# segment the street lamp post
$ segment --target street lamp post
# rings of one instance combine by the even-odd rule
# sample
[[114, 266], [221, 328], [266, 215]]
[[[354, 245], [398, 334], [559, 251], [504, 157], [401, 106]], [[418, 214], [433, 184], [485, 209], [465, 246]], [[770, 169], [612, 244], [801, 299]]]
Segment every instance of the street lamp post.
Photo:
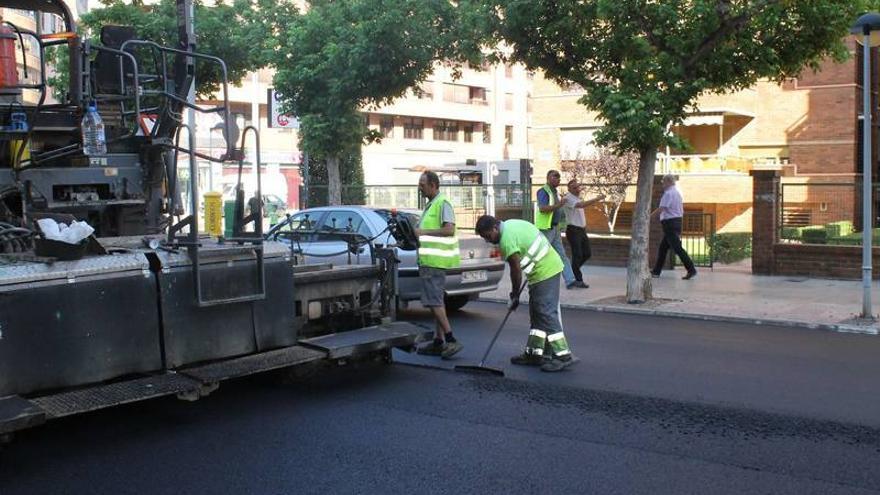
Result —
[[862, 214], [863, 234], [862, 280], [863, 284], [863, 303], [862, 318], [873, 319], [871, 296], [872, 272], [872, 234], [873, 230], [872, 187], [872, 109], [871, 105], [872, 95], [870, 61], [870, 48], [880, 45], [880, 13], [868, 13], [861, 16], [851, 28], [851, 34], [861, 34], [862, 38], [857, 40], [862, 45], [863, 51], [863, 196], [863, 210]]

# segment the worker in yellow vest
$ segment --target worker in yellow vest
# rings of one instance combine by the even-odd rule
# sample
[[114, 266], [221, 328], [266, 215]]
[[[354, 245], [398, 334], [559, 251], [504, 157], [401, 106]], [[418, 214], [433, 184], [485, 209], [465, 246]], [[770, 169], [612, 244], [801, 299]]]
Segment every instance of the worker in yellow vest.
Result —
[[561, 177], [559, 172], [555, 170], [550, 170], [547, 175], [547, 183], [537, 193], [537, 208], [535, 214], [535, 225], [547, 239], [560, 258], [563, 264], [562, 275], [567, 289], [589, 288], [584, 282], [576, 280], [575, 276], [565, 252], [562, 242], [560, 229], [564, 214], [562, 210], [568, 202], [559, 199], [558, 188]]
[[523, 353], [511, 358], [513, 365], [540, 366], [542, 371], [553, 372], [561, 371], [579, 361], [572, 353], [563, 330], [560, 305], [560, 274], [564, 270], [562, 261], [545, 236], [541, 235], [533, 224], [523, 220], [507, 220], [502, 222], [489, 215], [484, 215], [478, 219], [475, 232], [488, 242], [499, 245], [502, 256], [508, 263], [512, 290], [508, 306], [511, 312], [518, 307], [523, 273], [527, 278], [529, 290], [530, 333]]
[[421, 194], [429, 200], [424, 210], [416, 231], [419, 242], [417, 257], [422, 294], [421, 299], [422, 304], [431, 311], [436, 323], [435, 336], [432, 342], [418, 349], [418, 354], [440, 356], [444, 359], [449, 359], [464, 347], [454, 338], [445, 309], [445, 292], [446, 270], [460, 267], [460, 252], [456, 232], [454, 210], [452, 205], [446, 197], [440, 193], [440, 183], [438, 175], [430, 170], [421, 175], [418, 186]]

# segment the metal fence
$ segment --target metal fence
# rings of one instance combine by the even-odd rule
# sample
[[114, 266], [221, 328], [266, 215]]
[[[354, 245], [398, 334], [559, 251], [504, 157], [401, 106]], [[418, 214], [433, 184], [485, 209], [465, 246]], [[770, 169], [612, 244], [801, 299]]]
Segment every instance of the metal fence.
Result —
[[[480, 184], [451, 185], [443, 183], [440, 190], [448, 197], [455, 207], [458, 229], [473, 229], [478, 218], [490, 211], [506, 210], [508, 216], [522, 217], [524, 201], [529, 209], [531, 202], [526, 202], [529, 196], [523, 184], [504, 184], [491, 186]], [[422, 197], [417, 187], [413, 185], [367, 185], [363, 186], [342, 186], [342, 204], [407, 209], [422, 209], [426, 203], [426, 198]], [[328, 205], [328, 189], [326, 185], [310, 186], [307, 195], [304, 188], [300, 188], [300, 209]]]
[[[787, 183], [783, 182], [780, 186], [779, 202], [778, 235], [779, 242], [793, 244], [806, 244], [861, 245], [862, 235], [862, 186], [861, 182], [835, 183]], [[880, 238], [876, 217], [872, 223], [874, 243]], [[874, 184], [875, 203], [880, 186]], [[878, 210], [875, 204], [874, 211]]]
[[[689, 255], [696, 266], [713, 268], [715, 259], [712, 242], [715, 236], [716, 231], [715, 214], [696, 212], [685, 212], [682, 221], [683, 228], [681, 240], [683, 248]], [[674, 252], [669, 255], [674, 258]]]
[[[455, 206], [457, 228], [464, 230], [472, 230], [480, 216], [493, 211], [500, 219], [519, 218], [532, 221], [536, 205], [535, 197], [542, 185], [500, 184], [490, 186], [483, 184], [441, 184], [441, 190]], [[415, 185], [365, 185], [365, 186], [342, 186], [342, 204], [405, 209], [422, 209], [427, 202]], [[711, 240], [715, 233], [715, 215], [698, 212], [686, 212], [683, 221], [682, 243], [698, 267], [711, 267], [713, 263]], [[631, 183], [611, 184], [583, 182], [582, 187], [582, 197], [587, 198], [604, 194], [608, 196], [612, 194], [630, 204], [634, 202], [636, 185]], [[301, 188], [300, 209], [327, 205], [327, 186], [310, 186], [308, 194]], [[625, 214], [619, 216], [615, 232], [628, 233], [630, 217]], [[596, 205], [594, 214], [602, 217], [604, 228], [606, 211]], [[594, 217], [592, 224], [598, 222]]]

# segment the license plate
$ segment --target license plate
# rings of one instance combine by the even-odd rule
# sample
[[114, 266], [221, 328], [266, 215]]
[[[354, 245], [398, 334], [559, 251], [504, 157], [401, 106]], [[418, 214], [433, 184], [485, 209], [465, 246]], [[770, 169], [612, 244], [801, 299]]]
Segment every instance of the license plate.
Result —
[[462, 283], [468, 283], [485, 282], [487, 279], [487, 270], [478, 270], [476, 271], [470, 271], [462, 273], [461, 278]]

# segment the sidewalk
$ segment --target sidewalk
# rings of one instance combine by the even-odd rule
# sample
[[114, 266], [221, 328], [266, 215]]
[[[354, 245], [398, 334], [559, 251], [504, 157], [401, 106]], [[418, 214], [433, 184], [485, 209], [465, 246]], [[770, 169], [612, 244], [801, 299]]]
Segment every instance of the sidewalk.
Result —
[[[684, 270], [665, 271], [660, 279], [653, 279], [653, 299], [645, 304], [633, 305], [625, 303], [626, 269], [618, 267], [600, 267], [587, 264], [582, 270], [590, 289], [561, 290], [562, 307], [573, 307], [603, 311], [659, 315], [719, 321], [731, 321], [791, 326], [878, 335], [878, 324], [857, 319], [861, 310], [862, 292], [861, 282], [793, 277], [754, 276], [737, 267], [718, 267], [713, 271], [701, 268], [698, 276], [690, 281], [681, 280]], [[484, 293], [480, 299], [506, 302], [511, 288], [506, 271], [497, 291]], [[875, 281], [872, 292], [874, 314], [880, 313], [880, 285]], [[528, 298], [524, 293], [522, 300], [527, 302]]]

